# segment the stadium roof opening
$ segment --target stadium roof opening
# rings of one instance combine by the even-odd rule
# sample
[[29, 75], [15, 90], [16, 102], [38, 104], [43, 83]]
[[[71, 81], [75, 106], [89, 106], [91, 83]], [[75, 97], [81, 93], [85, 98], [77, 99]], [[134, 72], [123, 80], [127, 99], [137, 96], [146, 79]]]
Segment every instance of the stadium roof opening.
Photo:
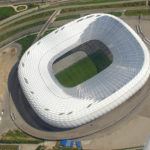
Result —
[[108, 48], [101, 42], [97, 40], [91, 40], [87, 42], [82, 44], [79, 46], [69, 51], [55, 60], [52, 66], [53, 68], [54, 73], [59, 82], [64, 86], [69, 87], [73, 87], [78, 85], [95, 76], [95, 75], [103, 70], [109, 66], [112, 62], [112, 55]]

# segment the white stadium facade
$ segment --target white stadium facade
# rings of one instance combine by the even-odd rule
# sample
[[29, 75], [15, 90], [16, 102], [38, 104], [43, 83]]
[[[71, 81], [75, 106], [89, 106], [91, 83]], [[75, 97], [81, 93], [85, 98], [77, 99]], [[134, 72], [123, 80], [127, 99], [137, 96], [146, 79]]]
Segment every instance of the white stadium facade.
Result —
[[[73, 21], [57, 29], [41, 39], [30, 47], [25, 53], [21, 59], [18, 68], [18, 76], [21, 87], [29, 103], [40, 118], [52, 126], [62, 128], [73, 128], [87, 123], [109, 112], [127, 100], [137, 92], [145, 83], [148, 79], [150, 74], [150, 59], [148, 49], [138, 35], [122, 20], [114, 16], [106, 14], [91, 14]], [[53, 68], [53, 63], [62, 56], [72, 50], [81, 45], [91, 41], [98, 41], [104, 44], [109, 50], [112, 56], [112, 62], [108, 67], [89, 79], [73, 87], [65, 87], [56, 79]]]

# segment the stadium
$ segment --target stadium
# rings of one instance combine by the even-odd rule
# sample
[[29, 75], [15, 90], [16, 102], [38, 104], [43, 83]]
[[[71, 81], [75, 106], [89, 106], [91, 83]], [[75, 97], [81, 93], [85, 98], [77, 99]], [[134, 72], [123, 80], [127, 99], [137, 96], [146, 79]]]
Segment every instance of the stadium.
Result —
[[18, 67], [18, 76], [21, 87], [28, 101], [39, 117], [47, 123], [55, 127], [64, 128], [73, 128], [87, 123], [111, 111], [127, 100], [142, 88], [148, 79], [150, 73], [149, 69], [150, 63], [149, 53], [147, 48], [140, 38], [125, 22], [118, 18], [107, 14], [92, 14], [80, 18], [69, 23], [59, 28], [38, 41], [30, 47], [22, 57]]

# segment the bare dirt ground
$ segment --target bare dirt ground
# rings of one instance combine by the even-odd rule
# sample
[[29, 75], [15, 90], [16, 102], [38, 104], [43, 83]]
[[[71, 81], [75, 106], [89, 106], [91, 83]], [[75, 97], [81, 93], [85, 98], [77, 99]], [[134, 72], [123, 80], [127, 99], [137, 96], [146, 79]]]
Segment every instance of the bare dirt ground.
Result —
[[12, 67], [16, 62], [19, 55], [18, 51], [16, 47], [16, 46], [19, 47], [19, 45], [15, 44], [10, 47], [8, 47], [0, 51], [0, 84], [1, 82], [0, 91], [0, 98], [2, 98], [5, 90], [7, 86], [7, 83], [8, 75]]
[[20, 150], [34, 150], [39, 146], [36, 144], [21, 144], [20, 146]]
[[[7, 85], [8, 77], [9, 73], [13, 66], [16, 62], [18, 59], [20, 52], [21, 46], [15, 43], [3, 49], [0, 49], [0, 119], [1, 117], [0, 126], [0, 132], [1, 134], [8, 131], [9, 129], [13, 129], [15, 127], [13, 123], [11, 121], [9, 114], [9, 107], [8, 102], [5, 98], [7, 89]], [[2, 115], [2, 111], [4, 112]]]
[[6, 48], [1, 50], [0, 53], [0, 98], [2, 99], [7, 86], [7, 81], [9, 73], [12, 67], [16, 62], [20, 53], [18, 49], [19, 48], [20, 50], [20, 46], [18, 44], [14, 44]]

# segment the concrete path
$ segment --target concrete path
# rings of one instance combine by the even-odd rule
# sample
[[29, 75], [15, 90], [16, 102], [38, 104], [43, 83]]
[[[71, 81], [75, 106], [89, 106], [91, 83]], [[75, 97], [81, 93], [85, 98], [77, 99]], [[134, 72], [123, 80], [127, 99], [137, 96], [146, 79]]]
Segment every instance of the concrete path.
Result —
[[45, 23], [40, 31], [37, 36], [35, 40], [34, 41], [34, 42], [38, 41], [40, 37], [42, 37], [49, 26], [55, 21], [56, 17], [60, 14], [61, 10], [62, 9], [57, 9], [59, 10], [55, 10], [55, 11], [49, 18], [46, 23]]

